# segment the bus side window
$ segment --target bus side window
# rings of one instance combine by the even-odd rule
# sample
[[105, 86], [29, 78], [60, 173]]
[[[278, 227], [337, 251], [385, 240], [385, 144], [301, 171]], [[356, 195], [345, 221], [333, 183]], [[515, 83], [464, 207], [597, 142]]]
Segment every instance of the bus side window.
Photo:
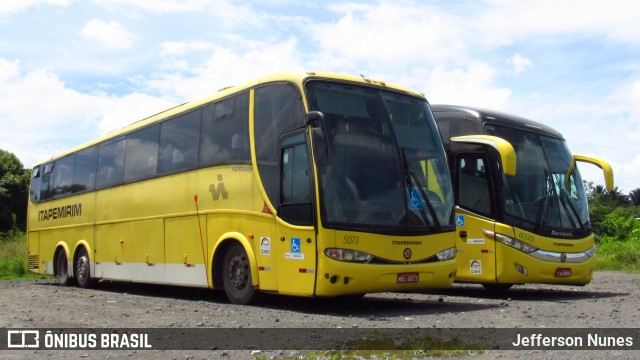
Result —
[[489, 181], [486, 170], [487, 162], [483, 155], [471, 154], [463, 154], [458, 157], [457, 162], [457, 203], [462, 207], [473, 211], [483, 215], [492, 216], [491, 198], [490, 194]]
[[120, 184], [122, 181], [124, 169], [124, 161], [125, 139], [124, 137], [120, 137], [100, 144], [99, 151], [98, 168], [96, 182], [96, 188], [100, 189]]
[[30, 189], [30, 197], [33, 202], [37, 203], [40, 201], [41, 191], [41, 167], [38, 166], [33, 169], [32, 174]]
[[57, 160], [54, 170], [53, 177], [53, 197], [58, 198], [63, 197], [71, 194], [74, 164], [75, 154], [73, 154]]
[[304, 127], [304, 121], [303, 110], [300, 93], [294, 86], [287, 84], [274, 84], [256, 88], [255, 93], [254, 128], [256, 157], [262, 182], [270, 202], [276, 207], [279, 199], [278, 168], [278, 141], [281, 135], [290, 130]]
[[156, 124], [136, 131], [127, 135], [126, 148], [126, 152], [124, 168], [124, 181], [127, 183], [150, 178], [156, 175], [157, 171], [159, 132], [159, 125]]
[[250, 152], [248, 148], [249, 139], [248, 132], [248, 111], [249, 93], [245, 92], [210, 105], [204, 108], [203, 113], [202, 133], [200, 153], [200, 166], [207, 166], [236, 163], [250, 163]]
[[47, 200], [52, 198], [53, 194], [53, 186], [52, 182], [53, 178], [52, 173], [53, 173], [55, 162], [51, 162], [44, 165], [44, 170], [42, 174], [40, 197], [41, 201]]
[[167, 121], [161, 124], [158, 169], [158, 174], [164, 174], [187, 170], [194, 168], [197, 164], [197, 160], [199, 144], [200, 122], [203, 110], [199, 109], [178, 116]]
[[73, 179], [71, 191], [73, 193], [77, 193], [89, 191], [93, 191], [95, 188], [95, 184], [97, 160], [97, 147], [93, 146], [76, 153], [74, 166]]

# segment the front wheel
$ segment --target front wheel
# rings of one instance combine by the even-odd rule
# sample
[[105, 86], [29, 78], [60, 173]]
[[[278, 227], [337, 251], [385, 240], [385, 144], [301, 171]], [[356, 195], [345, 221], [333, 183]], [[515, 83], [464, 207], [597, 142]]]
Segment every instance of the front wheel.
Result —
[[223, 268], [223, 283], [225, 292], [231, 303], [241, 305], [246, 305], [257, 299], [258, 293], [257, 289], [252, 285], [251, 266], [247, 255], [242, 245], [238, 243], [233, 243], [227, 250], [224, 257]]
[[91, 277], [90, 265], [90, 261], [87, 249], [83, 247], [78, 250], [74, 264], [75, 264], [75, 273], [77, 281], [79, 287], [83, 288], [87, 288], [91, 287], [94, 283], [94, 281]]
[[70, 285], [72, 280], [69, 276], [67, 256], [65, 251], [61, 249], [61, 250], [57, 252], [55, 260], [55, 272], [57, 281], [60, 286], [66, 286]]

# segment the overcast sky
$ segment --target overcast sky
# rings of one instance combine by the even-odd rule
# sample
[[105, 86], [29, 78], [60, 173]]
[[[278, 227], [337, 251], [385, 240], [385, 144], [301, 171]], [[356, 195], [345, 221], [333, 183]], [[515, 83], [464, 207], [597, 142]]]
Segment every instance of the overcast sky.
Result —
[[[640, 8], [635, 1], [600, 0], [494, 1], [310, 1], [276, 0], [240, 1], [220, 0], [0, 0], [0, 149], [14, 152], [27, 168], [49, 156], [176, 104], [210, 95], [219, 89], [281, 70], [331, 71], [366, 76], [409, 87], [426, 94], [430, 102], [469, 105], [504, 111], [542, 122], [563, 133], [573, 153], [601, 156], [612, 163], [617, 186], [625, 193], [640, 187]], [[602, 175], [595, 166], [580, 166], [584, 179], [603, 184]]]

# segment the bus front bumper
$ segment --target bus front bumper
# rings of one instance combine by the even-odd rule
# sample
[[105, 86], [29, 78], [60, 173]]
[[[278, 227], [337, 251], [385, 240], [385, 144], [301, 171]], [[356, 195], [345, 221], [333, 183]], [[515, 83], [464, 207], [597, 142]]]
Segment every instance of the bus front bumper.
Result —
[[594, 266], [594, 257], [582, 256], [578, 259], [578, 253], [573, 260], [571, 253], [565, 253], [537, 252], [533, 256], [504, 245], [498, 244], [496, 261], [497, 283], [512, 284], [537, 283], [552, 284], [579, 285], [585, 285], [591, 282], [593, 276]]
[[421, 264], [405, 264], [391, 265], [367, 264], [343, 262], [330, 259], [319, 262], [316, 289], [316, 296], [339, 296], [391, 291], [412, 291], [437, 288], [446, 288], [451, 286], [455, 277], [457, 264], [455, 259], [437, 262]]

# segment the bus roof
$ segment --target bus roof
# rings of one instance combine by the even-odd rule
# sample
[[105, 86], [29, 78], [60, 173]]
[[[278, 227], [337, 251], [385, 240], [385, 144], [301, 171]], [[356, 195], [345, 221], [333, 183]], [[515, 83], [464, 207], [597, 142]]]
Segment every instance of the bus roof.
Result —
[[461, 116], [470, 119], [478, 119], [483, 124], [488, 123], [507, 126], [538, 133], [562, 139], [564, 139], [561, 133], [550, 127], [541, 123], [522, 117], [497, 111], [467, 106], [451, 105], [444, 105], [439, 104], [430, 106], [434, 113], [447, 113], [452, 115]]
[[194, 101], [187, 102], [165, 110], [132, 123], [105, 135], [57, 154], [37, 163], [36, 166], [43, 164], [97, 144], [109, 139], [117, 137], [152, 124], [175, 116], [185, 112], [202, 106], [216, 100], [222, 99], [226, 97], [252, 88], [261, 84], [272, 82], [290, 82], [300, 85], [305, 81], [311, 79], [329, 79], [357, 83], [389, 89], [402, 92], [419, 97], [424, 98], [424, 94], [400, 86], [389, 84], [384, 81], [376, 80], [368, 78], [362, 75], [356, 76], [327, 72], [298, 71], [296, 72], [284, 72], [271, 74], [237, 86], [228, 86], [221, 89], [216, 93], [210, 96]]

